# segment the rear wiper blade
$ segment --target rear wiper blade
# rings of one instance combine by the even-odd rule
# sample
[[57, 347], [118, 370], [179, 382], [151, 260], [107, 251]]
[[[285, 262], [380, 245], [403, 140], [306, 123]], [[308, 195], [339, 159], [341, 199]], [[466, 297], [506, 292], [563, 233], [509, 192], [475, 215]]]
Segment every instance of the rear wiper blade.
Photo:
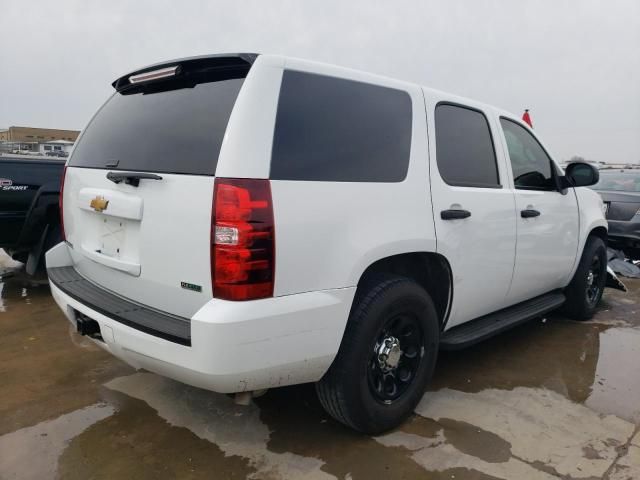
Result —
[[162, 180], [162, 177], [158, 175], [149, 173], [121, 172], [108, 172], [106, 176], [107, 179], [117, 184], [118, 184], [124, 181], [125, 184], [131, 185], [135, 187], [139, 187], [140, 180], [144, 179], [153, 180]]

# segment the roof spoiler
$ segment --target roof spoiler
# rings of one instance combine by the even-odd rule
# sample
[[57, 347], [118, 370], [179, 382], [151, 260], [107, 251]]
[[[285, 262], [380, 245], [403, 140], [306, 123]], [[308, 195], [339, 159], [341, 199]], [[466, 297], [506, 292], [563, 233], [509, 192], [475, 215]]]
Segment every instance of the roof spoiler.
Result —
[[111, 85], [119, 92], [137, 86], [156, 84], [171, 79], [182, 79], [186, 80], [200, 78], [204, 75], [214, 75], [218, 74], [231, 75], [235, 72], [239, 74], [246, 74], [258, 56], [254, 53], [235, 53], [231, 54], [222, 54], [191, 57], [162, 62], [145, 67], [127, 74], [114, 81]]

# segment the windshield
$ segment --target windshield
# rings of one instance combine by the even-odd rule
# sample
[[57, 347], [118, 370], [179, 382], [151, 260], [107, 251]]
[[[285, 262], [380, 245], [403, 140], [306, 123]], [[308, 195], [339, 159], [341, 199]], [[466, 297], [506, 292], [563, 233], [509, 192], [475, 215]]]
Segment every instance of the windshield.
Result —
[[162, 91], [153, 93], [139, 92], [131, 94], [115, 93], [97, 113], [81, 137], [70, 160], [69, 166], [105, 169], [207, 175], [214, 175], [222, 142], [230, 115], [244, 79], [235, 78], [198, 84], [193, 87]]
[[591, 187], [595, 190], [623, 191], [626, 192], [640, 192], [640, 171], [631, 173], [608, 173], [600, 171], [600, 179], [598, 183]]

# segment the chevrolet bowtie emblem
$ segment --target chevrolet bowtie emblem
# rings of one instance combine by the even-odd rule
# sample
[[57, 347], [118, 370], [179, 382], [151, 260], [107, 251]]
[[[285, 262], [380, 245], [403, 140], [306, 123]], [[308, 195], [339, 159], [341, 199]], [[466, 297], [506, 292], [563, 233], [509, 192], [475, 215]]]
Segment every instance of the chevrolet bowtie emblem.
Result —
[[107, 207], [109, 203], [109, 201], [105, 199], [106, 198], [100, 196], [96, 196], [95, 198], [91, 200], [90, 205], [90, 207], [94, 209], [97, 212], [101, 212], [107, 209]]

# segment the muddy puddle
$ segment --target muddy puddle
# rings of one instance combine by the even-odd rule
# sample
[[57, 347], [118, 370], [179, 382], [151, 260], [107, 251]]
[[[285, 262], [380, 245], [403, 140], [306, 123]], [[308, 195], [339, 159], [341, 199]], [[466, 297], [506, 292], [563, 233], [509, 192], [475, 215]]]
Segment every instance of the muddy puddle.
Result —
[[461, 352], [441, 353], [433, 381], [412, 418], [396, 430], [374, 438], [356, 434], [331, 420], [320, 407], [311, 384], [273, 390], [247, 407], [236, 406], [230, 397], [200, 390], [145, 372], [136, 372], [86, 340], [77, 336], [56, 306], [45, 282], [28, 279], [0, 253], [0, 271], [11, 272], [0, 284], [0, 479], [61, 478], [77, 479], [150, 478], [370, 479], [374, 478], [467, 479], [640, 478], [640, 281], [626, 281], [630, 293], [609, 291], [594, 321], [583, 323], [568, 321], [557, 314], [528, 324]]

